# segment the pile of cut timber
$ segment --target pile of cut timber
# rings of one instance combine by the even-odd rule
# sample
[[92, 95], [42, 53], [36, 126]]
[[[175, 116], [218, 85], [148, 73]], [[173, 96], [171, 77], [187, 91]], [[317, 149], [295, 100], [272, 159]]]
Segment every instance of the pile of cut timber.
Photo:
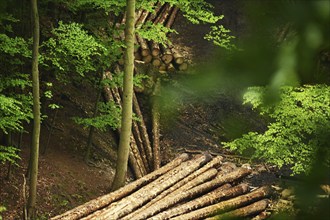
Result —
[[[147, 64], [150, 63], [154, 66], [158, 68], [160, 72], [169, 72], [177, 70], [184, 71], [188, 69], [188, 65], [183, 56], [180, 52], [171, 45], [167, 44], [163, 45], [153, 41], [148, 41], [140, 36], [141, 35], [136, 34], [136, 42], [135, 59], [143, 62]], [[146, 22], [150, 22], [155, 25], [160, 24], [170, 29], [174, 22], [176, 16], [179, 10], [179, 8], [175, 6], [171, 6], [167, 3], [163, 5], [159, 2], [152, 6], [155, 8], [153, 14], [146, 10], [140, 10], [136, 12], [135, 25], [136, 29], [140, 29]], [[118, 27], [126, 22], [126, 17], [124, 16], [120, 24], [117, 24]], [[120, 65], [124, 65], [124, 60], [122, 59], [118, 61]], [[123, 41], [124, 38], [123, 33], [120, 37]]]
[[265, 186], [251, 191], [249, 186], [241, 181], [246, 177], [251, 174], [251, 170], [241, 167], [237, 167], [232, 163], [223, 163], [221, 155], [213, 158], [208, 154], [195, 155], [192, 159], [188, 154], [182, 154], [171, 162], [155, 171], [113, 192], [90, 201], [63, 214], [52, 218], [53, 220], [64, 219], [99, 219], [120, 219], [124, 220], [153, 219], [175, 219], [179, 220], [190, 219], [220, 219], [225, 216], [244, 217], [261, 215], [267, 207], [269, 203], [268, 197], [271, 193], [270, 188]]

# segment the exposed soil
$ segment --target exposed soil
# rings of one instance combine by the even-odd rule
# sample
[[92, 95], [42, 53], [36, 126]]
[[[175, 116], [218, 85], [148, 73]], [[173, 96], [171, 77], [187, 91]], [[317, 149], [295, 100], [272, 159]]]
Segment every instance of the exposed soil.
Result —
[[[83, 155], [89, 131], [74, 123], [71, 117], [82, 116], [90, 116], [94, 105], [93, 100], [96, 95], [95, 90], [84, 84], [74, 85], [64, 85], [54, 80], [54, 102], [62, 106], [58, 111], [45, 155], [40, 156], [38, 187], [38, 215], [40, 219], [46, 219], [108, 192], [111, 185], [114, 172], [114, 154], [116, 138], [109, 132], [97, 132], [94, 139], [94, 149], [91, 164], [86, 164], [83, 160]], [[239, 164], [248, 163], [246, 159], [236, 156], [221, 148], [220, 142], [226, 140], [228, 130], [224, 129], [233, 118], [237, 121], [243, 121], [240, 132], [253, 128], [257, 130], [263, 129], [263, 125], [254, 112], [247, 108], [241, 106], [241, 100], [224, 94], [216, 94], [208, 100], [196, 102], [193, 98], [194, 94], [190, 93], [185, 102], [189, 105], [180, 106], [180, 111], [172, 122], [163, 126], [161, 143], [163, 151], [163, 163], [167, 162], [182, 151], [211, 151], [212, 153], [225, 155], [226, 160], [233, 160]], [[8, 165], [0, 165], [0, 203], [9, 210], [3, 213], [4, 219], [20, 219], [23, 207], [22, 186], [24, 181], [23, 177], [27, 169], [31, 133], [24, 134], [19, 167], [13, 167], [11, 179], [6, 179]], [[180, 13], [176, 20], [174, 28], [181, 34], [173, 39], [173, 44], [183, 50], [185, 55], [194, 63], [203, 62], [213, 55], [214, 49], [213, 44], [202, 39], [208, 29], [208, 25], [192, 25], [186, 21]], [[239, 35], [242, 31], [243, 25], [237, 1], [210, 1], [215, 3], [215, 12], [225, 14], [225, 22], [229, 28]], [[262, 165], [252, 165], [255, 169], [257, 174], [262, 173], [258, 178], [250, 179], [254, 186], [273, 183], [276, 179], [275, 174], [267, 171], [268, 167]], [[41, 149], [46, 145], [55, 110], [47, 110], [49, 118], [45, 119], [42, 128]], [[147, 109], [146, 105], [141, 108]], [[17, 134], [14, 139], [18, 139]]]

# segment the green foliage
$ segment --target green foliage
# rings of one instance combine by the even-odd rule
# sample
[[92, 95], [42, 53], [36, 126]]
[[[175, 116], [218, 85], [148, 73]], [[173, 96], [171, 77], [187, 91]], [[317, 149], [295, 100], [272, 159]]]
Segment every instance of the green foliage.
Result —
[[230, 33], [231, 31], [223, 27], [225, 26], [221, 25], [219, 26], [211, 26], [211, 31], [207, 34], [205, 35], [204, 39], [209, 40], [207, 41], [212, 41], [215, 45], [223, 48], [230, 51], [235, 50], [237, 50], [237, 48], [233, 42], [232, 41], [237, 37], [230, 35]]
[[212, 12], [213, 6], [209, 3], [203, 0], [166, 0], [160, 2], [168, 2], [173, 5], [177, 5], [184, 14], [184, 15], [188, 20], [194, 24], [198, 24], [202, 22], [205, 23], [215, 23], [220, 20], [224, 17], [223, 15], [217, 16]]
[[167, 28], [161, 24], [156, 24], [156, 25], [149, 21], [150, 22], [146, 22], [141, 28], [141, 29], [136, 30], [136, 31], [141, 37], [150, 41], [151, 40], [155, 41], [156, 42], [164, 44], [169, 43], [167, 36], [170, 33], [178, 33], [174, 30], [169, 28]]
[[2, 220], [3, 219], [1, 215], [1, 211], [2, 212], [6, 211], [6, 207], [5, 207], [1, 205], [0, 206], [0, 220]]
[[[13, 164], [17, 165], [16, 159], [20, 159], [20, 158], [17, 153], [18, 153], [18, 149], [14, 147], [10, 146], [4, 146], [0, 145], [0, 162], [3, 164], [7, 161], [11, 162]], [[0, 211], [1, 213], [1, 208]]]
[[[255, 132], [251, 132], [231, 142], [223, 143], [232, 150], [236, 150], [241, 153], [253, 150], [253, 158], [263, 158], [279, 167], [286, 165], [291, 165], [293, 173], [307, 173], [310, 171], [312, 164], [320, 150], [327, 155], [324, 157], [330, 159], [330, 148], [325, 148], [330, 129], [330, 87], [325, 85], [308, 85], [301, 87], [282, 87], [280, 91], [280, 99], [278, 103], [273, 103], [269, 104], [265, 103], [265, 99], [267, 92], [267, 88], [257, 87], [250, 87], [244, 96], [244, 103], [250, 103], [255, 108], [259, 110], [261, 114], [270, 117], [270, 122], [265, 133], [261, 134]], [[319, 161], [319, 163], [325, 163], [328, 167], [330, 161]]]
[[113, 129], [120, 127], [121, 110], [120, 107], [113, 102], [108, 102], [106, 103], [99, 103], [98, 108], [99, 113], [100, 111], [100, 115], [92, 118], [77, 118], [79, 117], [74, 118], [74, 121], [78, 124], [82, 125], [86, 127], [92, 126], [102, 131], [105, 131], [109, 126]]
[[82, 29], [82, 25], [76, 23], [66, 24], [60, 21], [58, 27], [52, 30], [53, 37], [44, 42], [42, 45], [43, 54], [42, 61], [44, 65], [50, 68], [52, 67], [56, 67], [55, 70], [59, 77], [64, 78], [66, 73], [73, 72], [77, 73], [81, 76], [83, 76], [87, 73], [94, 72], [98, 70], [98, 60], [107, 50], [102, 44], [98, 43], [94, 37], [90, 35], [86, 31]]

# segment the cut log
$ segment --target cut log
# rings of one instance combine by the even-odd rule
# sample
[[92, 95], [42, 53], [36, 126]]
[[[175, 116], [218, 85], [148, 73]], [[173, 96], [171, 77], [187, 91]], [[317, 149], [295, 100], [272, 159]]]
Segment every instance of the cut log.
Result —
[[176, 69], [175, 68], [173, 64], [171, 63], [170, 62], [167, 66], [167, 72], [175, 72]]
[[176, 6], [174, 6], [172, 11], [171, 12], [170, 16], [167, 22], [166, 23], [165, 27], [170, 28], [171, 28], [171, 27], [173, 24], [177, 14], [179, 10], [180, 9]]
[[150, 50], [147, 43], [145, 39], [144, 39], [138, 35], [136, 35], [138, 43], [140, 44], [140, 48], [141, 54], [143, 57], [150, 55]]
[[161, 44], [160, 47], [163, 54], [162, 57], [162, 61], [166, 64], [168, 64], [172, 62], [173, 58], [173, 56], [170, 48], [167, 47], [169, 46], [165, 46]]
[[159, 43], [152, 41], [151, 42], [151, 53], [153, 57], [157, 57], [160, 53], [160, 48]]
[[146, 125], [145, 124], [141, 110], [136, 96], [134, 92], [133, 97], [133, 108], [135, 113], [141, 120], [138, 124], [144, 148], [145, 148], [146, 155], [148, 159], [149, 167], [152, 168], [152, 159], [153, 157], [152, 150]]
[[105, 207], [113, 202], [117, 201], [134, 192], [138, 190], [142, 187], [148, 184], [178, 166], [185, 161], [189, 159], [189, 154], [181, 154], [181, 155], [169, 163], [159, 169], [158, 170], [148, 174], [137, 180], [121, 188], [116, 191], [97, 198], [90, 201], [73, 209], [50, 219], [55, 220], [76, 220], [86, 216], [100, 209]]
[[149, 173], [151, 170], [147, 157], [147, 155], [144, 147], [143, 144], [139, 128], [138, 127], [138, 122], [134, 120], [133, 119], [132, 128], [132, 132], [137, 146], [142, 159], [142, 161], [146, 171], [146, 173]]
[[163, 7], [160, 12], [155, 19], [154, 18], [153, 24], [159, 24], [157, 23], [163, 24], [168, 16], [171, 8], [169, 4], [170, 3], [166, 3]]
[[243, 184], [233, 187], [232, 188], [230, 184], [226, 184], [222, 186], [221, 186], [207, 194], [194, 200], [187, 202], [175, 207], [160, 213], [157, 215], [152, 217], [151, 219], [167, 219], [187, 213], [191, 211], [199, 209], [206, 206], [211, 205], [227, 198], [229, 198], [246, 193], [248, 190], [248, 186], [247, 184]]
[[[209, 175], [205, 172], [195, 178], [197, 179], [195, 180], [190, 182], [182, 187], [181, 189], [171, 193], [171, 194], [167, 196], [157, 203], [156, 203], [142, 212], [141, 211], [140, 215], [132, 216], [134, 220], [140, 219], [145, 219], [153, 215], [185, 200], [194, 198], [210, 190], [209, 185], [205, 183], [200, 185], [198, 184], [205, 182], [204, 175]], [[194, 188], [188, 187], [186, 187], [186, 185], [190, 185]], [[206, 183], [210, 183], [215, 180], [212, 180]], [[216, 189], [216, 186], [212, 187]]]
[[137, 208], [141, 206], [155, 197], [159, 194], [166, 189], [170, 187], [184, 178], [207, 163], [211, 159], [210, 155], [202, 155], [193, 160], [191, 160], [184, 162], [179, 166], [173, 169], [149, 184], [143, 187], [129, 196], [124, 198], [117, 202], [112, 204], [104, 209], [97, 212], [85, 218], [85, 220], [94, 218], [101, 219], [120, 219], [124, 216], [130, 213]]
[[171, 48], [172, 54], [173, 54], [174, 62], [179, 65], [183, 63], [184, 62], [184, 58], [182, 54], [177, 50], [175, 48]]
[[[185, 192], [181, 190], [177, 190], [177, 193], [174, 193], [174, 192], [160, 200], [159, 200], [146, 208], [143, 207], [132, 214], [122, 219], [125, 220], [141, 220], [149, 218], [149, 217], [162, 211], [163, 210], [167, 209], [172, 206], [183, 200], [179, 199], [180, 200], [174, 199]], [[212, 168], [198, 176], [190, 182], [192, 188], [194, 185], [198, 185], [215, 177], [217, 173], [217, 169]]]
[[154, 8], [155, 8], [153, 12], [149, 14], [149, 18], [148, 16], [147, 21], [152, 21], [158, 16], [158, 12], [160, 11], [162, 7], [162, 3], [158, 1]]
[[209, 218], [206, 218], [206, 220], [210, 220], [227, 219], [240, 218], [247, 217], [249, 216], [258, 214], [263, 211], [267, 208], [270, 202], [268, 199], [264, 199], [259, 201], [258, 201], [251, 204], [242, 208], [237, 209], [233, 211], [223, 214], [214, 216]]
[[161, 64], [158, 69], [160, 73], [166, 73], [167, 66], [166, 65], [162, 60]]
[[170, 7], [169, 3], [166, 3], [164, 6], [163, 10], [162, 11], [157, 17], [154, 22], [154, 24], [165, 24], [165, 22], [169, 15], [171, 11], [171, 7]]
[[[201, 168], [197, 170], [179, 182], [172, 186], [166, 190], [165, 190], [155, 198], [145, 205], [139, 209], [125, 217], [128, 220], [132, 218], [133, 219], [138, 218], [138, 215], [143, 218], [147, 216], [143, 215], [147, 209], [148, 208], [164, 198], [168, 195], [171, 196], [180, 194], [180, 192], [191, 189], [191, 188], [195, 186], [199, 183], [198, 179], [197, 182], [195, 179], [203, 173], [204, 173], [212, 168], [217, 167], [220, 165], [223, 158], [219, 156], [211, 160], [211, 161]], [[211, 172], [206, 174], [206, 175], [210, 175], [205, 179], [211, 179], [214, 177], [211, 173], [215, 171], [211, 171]]]
[[[140, 158], [136, 153], [137, 151], [134, 146], [136, 146], [135, 139], [131, 140], [129, 158], [129, 164], [133, 171], [135, 177], [138, 178], [142, 177], [146, 171], [146, 169], [141, 162], [142, 162], [142, 157], [140, 161], [139, 158]], [[120, 95], [117, 88], [113, 88], [111, 89], [107, 86], [105, 86], [104, 90], [106, 101], [114, 101], [120, 108], [121, 106], [121, 100]], [[113, 75], [109, 72], [105, 72], [103, 76], [104, 79], [107, 78], [111, 80]], [[120, 129], [117, 129], [117, 132], [120, 133]]]
[[[131, 137], [130, 150], [132, 153], [129, 154], [129, 163], [131, 166], [134, 172], [134, 174], [136, 178], [140, 178], [146, 174], [147, 174], [147, 169], [144, 165], [143, 160], [140, 153], [136, 142], [134, 138], [133, 133]], [[118, 106], [121, 107], [121, 102], [122, 104], [120, 92], [118, 88], [111, 88], [110, 90], [112, 94], [113, 99]], [[112, 80], [112, 76], [110, 72], [107, 72], [107, 77]], [[119, 72], [120, 70], [118, 66], [116, 66], [116, 71]], [[117, 132], [120, 133], [120, 129], [117, 129]]]
[[157, 56], [158, 57], [153, 57], [152, 64], [153, 66], [158, 67], [162, 64], [162, 63], [161, 59]]
[[147, 55], [142, 57], [142, 62], [143, 60], [145, 64], [146, 62], [146, 64], [151, 62], [153, 58], [150, 54]]
[[178, 68], [180, 71], [186, 71], [188, 69], [188, 65], [185, 61], [184, 63], [180, 64]]
[[159, 168], [160, 166], [161, 161], [160, 154], [160, 143], [159, 145], [160, 139], [159, 141], [160, 135], [160, 114], [159, 103], [160, 91], [161, 83], [159, 78], [157, 78], [154, 87], [152, 95], [152, 146], [154, 159], [153, 164], [153, 169], [155, 170]]
[[[142, 61], [142, 57], [139, 51], [136, 51], [134, 54], [135, 60]], [[121, 65], [124, 65], [122, 64], [118, 63]]]
[[135, 29], [136, 27], [136, 29], [140, 29], [146, 20], [146, 19], [148, 16], [150, 12], [146, 10], [144, 10], [137, 22], [136, 25]]
[[271, 191], [269, 187], [262, 187], [260, 188], [255, 190], [247, 194], [242, 195], [219, 203], [202, 208], [188, 213], [183, 215], [180, 215], [174, 218], [171, 219], [176, 220], [191, 220], [204, 219], [207, 217], [215, 215], [215, 214], [235, 209], [236, 208], [244, 206], [253, 202], [264, 198], [270, 195]]

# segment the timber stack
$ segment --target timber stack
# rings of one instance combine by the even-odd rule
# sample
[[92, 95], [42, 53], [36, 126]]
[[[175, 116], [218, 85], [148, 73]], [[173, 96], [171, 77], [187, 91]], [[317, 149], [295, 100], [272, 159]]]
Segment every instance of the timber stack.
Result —
[[80, 206], [68, 211], [61, 215], [53, 217], [52, 220], [66, 219], [67, 220], [82, 219], [86, 220], [97, 219], [113, 219], [132, 220], [153, 219], [157, 220], [166, 219], [175, 219], [179, 220], [192, 219], [221, 219], [225, 217], [251, 217], [258, 216], [258, 220], [266, 216], [265, 211], [269, 204], [268, 198], [271, 194], [270, 187], [264, 186], [251, 190], [247, 183], [242, 183], [252, 172], [250, 169], [239, 167], [232, 163], [224, 162], [221, 156], [213, 157], [208, 153], [196, 155], [192, 157], [185, 153], [179, 156], [164, 166], [115, 191], [90, 201]]
[[[171, 45], [167, 43], [163, 44], [153, 41], [149, 41], [143, 38], [138, 34], [136, 34], [136, 41], [135, 60], [144, 62], [146, 64], [151, 64], [155, 67], [158, 68], [161, 73], [166, 72], [173, 72], [177, 70], [182, 71], [186, 71], [188, 68], [188, 64], [183, 55], [176, 49]], [[163, 5], [159, 2], [154, 5], [152, 5], [155, 9], [153, 14], [146, 10], [140, 10], [136, 12], [135, 25], [136, 30], [140, 29], [146, 22], [150, 22], [155, 25], [161, 24], [167, 28], [171, 28], [178, 12], [179, 8], [175, 6], [171, 6], [167, 3]], [[120, 23], [116, 25], [118, 28], [125, 23], [126, 17], [124, 15]], [[121, 40], [124, 40], [124, 35], [122, 32], [119, 36]], [[124, 62], [121, 58], [118, 63], [122, 66]]]

